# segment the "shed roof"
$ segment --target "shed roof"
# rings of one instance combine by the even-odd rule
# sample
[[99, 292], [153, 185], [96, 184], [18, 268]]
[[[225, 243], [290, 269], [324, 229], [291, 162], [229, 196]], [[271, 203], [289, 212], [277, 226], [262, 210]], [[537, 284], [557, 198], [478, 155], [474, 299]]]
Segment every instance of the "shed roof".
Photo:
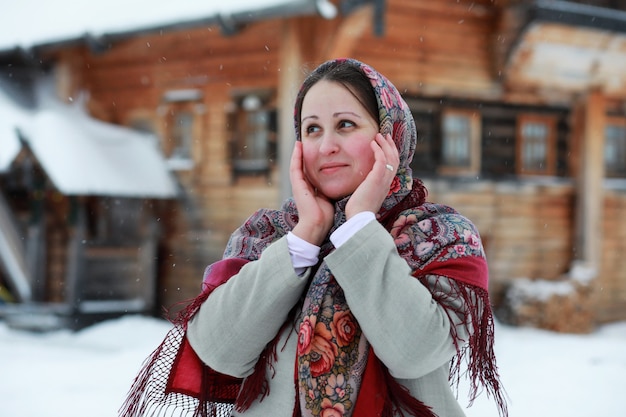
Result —
[[57, 189], [65, 195], [90, 195], [147, 198], [173, 198], [177, 193], [176, 184], [160, 151], [155, 137], [126, 128], [102, 122], [89, 117], [79, 106], [69, 107], [60, 105], [46, 108], [35, 113], [27, 124], [23, 124], [19, 128], [21, 135]]
[[42, 104], [35, 110], [22, 110], [0, 87], [0, 173], [6, 172], [22, 148], [20, 137], [31, 150], [54, 185], [62, 193], [68, 195], [90, 195], [147, 198], [171, 198], [177, 195], [177, 186], [159, 149], [156, 138], [151, 135], [97, 120], [88, 115], [81, 104], [67, 105], [48, 97], [42, 97]]

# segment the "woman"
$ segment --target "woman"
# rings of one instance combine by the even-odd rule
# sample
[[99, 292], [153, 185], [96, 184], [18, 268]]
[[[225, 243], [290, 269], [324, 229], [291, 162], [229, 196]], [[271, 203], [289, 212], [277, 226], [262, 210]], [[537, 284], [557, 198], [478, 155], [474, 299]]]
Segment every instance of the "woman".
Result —
[[194, 409], [199, 415], [290, 416], [464, 416], [451, 385], [457, 383], [462, 360], [466, 358], [472, 385], [471, 402], [482, 384], [494, 397], [503, 415], [507, 415], [493, 350], [493, 322], [487, 290], [487, 267], [479, 235], [472, 223], [449, 207], [425, 202], [426, 191], [421, 181], [412, 179], [410, 164], [417, 136], [412, 115], [394, 85], [368, 65], [349, 58], [325, 62], [307, 77], [295, 101], [296, 142], [289, 167], [293, 193], [280, 210], [258, 210], [231, 237], [222, 260], [206, 268], [203, 293], [189, 306], [140, 374], [121, 413], [126, 416], [157, 414], [163, 407], [176, 406]]

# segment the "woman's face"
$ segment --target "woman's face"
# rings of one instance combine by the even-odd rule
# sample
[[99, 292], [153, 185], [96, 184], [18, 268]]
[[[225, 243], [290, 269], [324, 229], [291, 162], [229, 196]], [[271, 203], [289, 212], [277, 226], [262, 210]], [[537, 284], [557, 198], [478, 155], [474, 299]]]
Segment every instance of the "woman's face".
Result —
[[373, 119], [364, 107], [347, 88], [338, 83], [322, 80], [311, 87], [303, 99], [301, 113], [301, 138], [303, 146], [303, 162], [305, 174], [317, 191], [332, 200], [337, 200], [353, 193], [372, 169], [374, 162], [374, 154], [370, 144], [379, 130], [378, 121]]

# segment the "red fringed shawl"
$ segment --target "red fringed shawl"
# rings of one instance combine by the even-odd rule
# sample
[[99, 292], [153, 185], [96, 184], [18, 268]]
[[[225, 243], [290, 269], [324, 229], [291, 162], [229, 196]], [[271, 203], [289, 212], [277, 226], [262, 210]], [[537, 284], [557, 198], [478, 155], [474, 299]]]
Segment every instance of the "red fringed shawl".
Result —
[[[259, 359], [252, 375], [245, 379], [236, 378], [216, 372], [202, 363], [189, 344], [185, 335], [188, 322], [213, 290], [237, 273], [249, 260], [235, 257], [221, 260], [207, 268], [202, 293], [187, 306], [174, 321], [174, 325], [161, 344], [146, 360], [141, 371], [136, 378], [120, 411], [120, 417], [160, 416], [181, 408], [194, 416], [230, 416], [232, 410], [245, 411], [255, 402], [270, 394], [267, 371], [276, 359], [276, 345], [281, 332], [265, 349]], [[450, 256], [443, 265], [433, 260], [421, 265], [414, 275], [427, 286], [424, 278], [432, 271], [455, 280], [454, 293], [445, 296], [463, 298], [465, 306], [470, 337], [468, 344], [461, 344], [453, 333], [457, 354], [451, 364], [451, 383], [458, 385], [462, 363], [467, 361], [467, 372], [471, 381], [470, 402], [479, 394], [479, 387], [483, 387], [495, 398], [502, 416], [508, 414], [499, 378], [493, 349], [494, 335], [494, 324], [487, 291], [487, 267], [484, 257], [458, 257]], [[427, 405], [412, 396], [408, 390], [396, 381], [371, 349], [353, 415], [359, 417], [376, 416], [411, 415], [417, 417], [436, 417]], [[424, 195], [414, 191], [424, 189], [420, 182], [416, 182], [412, 192], [402, 202], [383, 214], [378, 220], [394, 235], [393, 226], [397, 227], [406, 209], [423, 201]], [[426, 204], [416, 208], [432, 214], [443, 209], [456, 214], [451, 208]], [[403, 252], [402, 241], [397, 241], [399, 253]], [[297, 406], [293, 416], [300, 415]], [[450, 250], [463, 250], [459, 247]]]

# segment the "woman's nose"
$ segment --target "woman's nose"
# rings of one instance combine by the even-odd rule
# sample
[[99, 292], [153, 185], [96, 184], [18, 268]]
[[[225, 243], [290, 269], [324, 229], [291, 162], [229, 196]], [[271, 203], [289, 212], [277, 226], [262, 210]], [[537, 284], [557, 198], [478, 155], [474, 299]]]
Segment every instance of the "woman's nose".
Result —
[[331, 154], [337, 152], [339, 148], [339, 144], [337, 136], [334, 132], [328, 132], [323, 135], [320, 146], [319, 152], [323, 154]]

